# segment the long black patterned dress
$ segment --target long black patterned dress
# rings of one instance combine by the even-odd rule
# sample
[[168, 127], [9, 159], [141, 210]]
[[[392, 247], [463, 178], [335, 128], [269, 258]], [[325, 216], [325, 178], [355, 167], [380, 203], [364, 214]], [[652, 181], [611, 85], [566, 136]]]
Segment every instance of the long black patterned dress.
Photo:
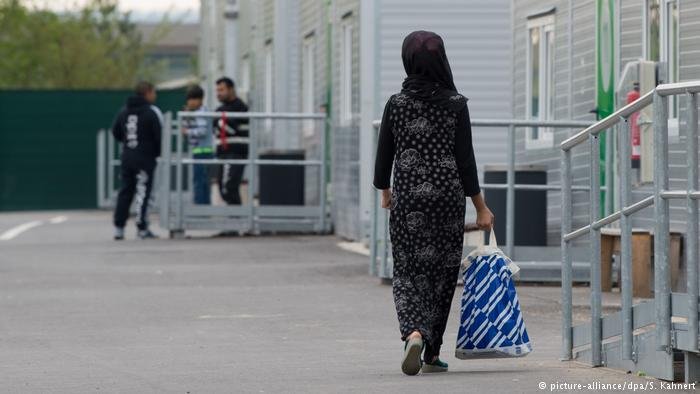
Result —
[[393, 261], [393, 293], [402, 341], [414, 330], [419, 330], [426, 342], [426, 354], [438, 355], [456, 286], [462, 254], [466, 196], [476, 195], [480, 192], [472, 146], [469, 116], [465, 97], [458, 94], [448, 97], [445, 105], [400, 93], [391, 96], [385, 107], [378, 142], [374, 184], [379, 189], [388, 189], [393, 163], [393, 176], [390, 215], [390, 233]]

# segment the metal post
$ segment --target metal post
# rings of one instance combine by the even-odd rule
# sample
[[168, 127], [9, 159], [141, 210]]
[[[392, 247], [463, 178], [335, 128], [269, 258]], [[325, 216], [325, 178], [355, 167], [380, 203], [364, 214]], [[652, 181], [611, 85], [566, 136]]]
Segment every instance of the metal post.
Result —
[[605, 176], [605, 180], [604, 184], [605, 188], [605, 199], [603, 207], [604, 216], [610, 214], [613, 210], [613, 165], [612, 165], [614, 157], [613, 152], [614, 152], [613, 147], [614, 134], [615, 128], [613, 127], [605, 131], [606, 146], [605, 155], [605, 166], [604, 170]]
[[[186, 181], [186, 189], [189, 195], [189, 201], [192, 202], [194, 201], [194, 170], [195, 164], [190, 162], [185, 168], [187, 172]], [[192, 147], [189, 143], [188, 138], [183, 136], [184, 143], [183, 150], [183, 154], [185, 158], [193, 159]], [[183, 125], [178, 124], [177, 128], [177, 132], [182, 135]]]
[[[370, 262], [369, 273], [372, 277], [378, 274], [377, 259], [378, 228], [378, 217], [380, 209], [379, 204], [379, 190], [374, 189], [372, 195], [371, 220], [370, 249]], [[373, 126], [373, 150], [376, 150], [378, 136], [378, 129]]]
[[[326, 230], [326, 180], [325, 182], [327, 168], [325, 148], [326, 144], [326, 134], [324, 129], [320, 127], [320, 132], [321, 136], [320, 141], [320, 150], [319, 148], [321, 165], [320, 168], [319, 180], [320, 196], [319, 202], [320, 206], [320, 227], [319, 232], [324, 233]], [[317, 121], [313, 124], [317, 125], [320, 123]]]
[[[182, 159], [183, 159], [182, 142], [183, 136], [179, 129], [176, 135], [176, 196], [177, 208], [176, 213], [177, 231], [181, 231], [184, 230], [184, 222], [183, 191], [183, 166]], [[178, 125], [178, 129], [182, 124], [182, 116], [179, 112], [177, 115]], [[168, 134], [170, 134], [171, 130], [168, 130]]]
[[[601, 278], [600, 255], [600, 230], [592, 227], [589, 234], [590, 238], [590, 292], [591, 314], [591, 361], [593, 366], [601, 366], [601, 350], [602, 346], [601, 325]], [[589, 211], [590, 223], [593, 223], [600, 219], [600, 161], [599, 150], [600, 148], [598, 135], [589, 134], [590, 156], [590, 198]]]
[[[632, 233], [631, 218], [622, 211], [620, 218], [621, 224], [621, 273], [622, 319], [622, 359], [631, 360], [633, 348], [632, 291], [632, 285], [631, 281], [632, 273], [632, 248], [631, 239]], [[624, 123], [619, 132], [618, 150], [619, 154], [619, 172], [620, 180], [619, 205], [621, 210], [630, 205], [630, 192], [632, 187], [631, 178], [631, 151], [630, 128], [629, 119], [624, 117]]]
[[114, 163], [115, 161], [115, 142], [114, 138], [107, 137], [107, 189], [106, 194], [107, 198], [110, 202], [114, 201], [114, 189], [115, 167]]
[[162, 173], [164, 178], [161, 181], [161, 191], [159, 211], [161, 226], [165, 228], [169, 231], [171, 230], [170, 215], [171, 189], [172, 157], [172, 143], [171, 139], [172, 123], [172, 113], [165, 113], [165, 121], [166, 127], [162, 130], [161, 145], [161, 152], [163, 169]]
[[511, 259], [514, 259], [514, 239], [515, 197], [515, 130], [513, 125], [508, 126], [508, 157], [507, 180], [507, 185], [506, 230], [506, 252]]
[[257, 170], [255, 162], [257, 159], [257, 141], [259, 128], [249, 127], [249, 139], [248, 162], [250, 166], [248, 185], [247, 189], [249, 213], [249, 232], [257, 234], [255, 213], [256, 213], [254, 201], [254, 193], [256, 182], [256, 170]]
[[97, 172], [96, 170], [97, 178], [97, 206], [100, 208], [104, 207], [105, 201], [105, 175], [104, 177], [105, 169], [105, 139], [107, 134], [105, 129], [100, 129], [97, 134]]
[[370, 246], [370, 258], [369, 275], [373, 276], [377, 275], [377, 260], [378, 224], [378, 216], [379, 206], [378, 208], [379, 200], [378, 196], [379, 190], [373, 190], [373, 198], [371, 210], [371, 223]]
[[698, 352], [698, 318], [698, 298], [699, 294], [698, 269], [699, 254], [698, 247], [698, 200], [691, 198], [691, 193], [696, 192], [698, 188], [698, 107], [697, 94], [688, 92], [687, 125], [687, 138], [686, 143], [687, 155], [688, 177], [687, 189], [688, 193], [687, 202], [687, 217], [686, 222], [687, 226], [686, 249], [687, 288], [689, 304], [688, 317], [688, 336], [691, 342], [686, 346], [691, 350]]
[[382, 226], [383, 252], [382, 257], [383, 273], [385, 278], [393, 277], [393, 269], [390, 276], [388, 261], [388, 257], [390, 245], [389, 222], [389, 214], [387, 209], [382, 209], [382, 215], [381, 213], [382, 221], [383, 225]]
[[572, 265], [569, 241], [565, 240], [564, 236], [571, 231], [572, 204], [571, 173], [571, 154], [570, 150], [563, 150], [561, 153], [561, 189], [562, 207], [561, 212], [562, 216], [561, 223], [562, 277], [561, 289], [562, 293], [562, 351], [561, 360], [572, 360]]
[[655, 292], [656, 332], [657, 350], [670, 352], [670, 326], [671, 320], [670, 299], [670, 282], [668, 260], [669, 217], [668, 206], [668, 201], [662, 197], [662, 192], [668, 189], [668, 98], [655, 92], [653, 97], [654, 115], [653, 121], [654, 143], [654, 199], [655, 221], [654, 248], [654, 274]]

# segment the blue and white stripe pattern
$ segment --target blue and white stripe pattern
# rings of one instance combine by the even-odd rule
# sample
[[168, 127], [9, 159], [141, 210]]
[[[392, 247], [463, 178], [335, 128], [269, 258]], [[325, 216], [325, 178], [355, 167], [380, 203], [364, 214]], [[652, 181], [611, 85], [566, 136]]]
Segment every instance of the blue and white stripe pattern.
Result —
[[459, 329], [455, 356], [460, 359], [481, 358], [516, 357], [526, 356], [532, 350], [521, 312], [519, 302], [508, 265], [509, 259], [501, 253], [469, 255], [468, 266], [463, 270], [464, 286], [461, 303], [461, 323]]

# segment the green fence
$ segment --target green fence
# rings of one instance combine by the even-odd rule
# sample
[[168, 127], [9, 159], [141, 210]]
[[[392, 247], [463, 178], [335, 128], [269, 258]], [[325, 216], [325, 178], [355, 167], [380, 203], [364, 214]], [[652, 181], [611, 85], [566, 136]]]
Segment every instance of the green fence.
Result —
[[[0, 211], [19, 210], [72, 209], [96, 208], [96, 133], [98, 129], [109, 127], [117, 112], [123, 105], [130, 91], [124, 90], [0, 90]], [[181, 108], [184, 102], [184, 92], [180, 90], [158, 91], [157, 105], [164, 111], [175, 111]]]

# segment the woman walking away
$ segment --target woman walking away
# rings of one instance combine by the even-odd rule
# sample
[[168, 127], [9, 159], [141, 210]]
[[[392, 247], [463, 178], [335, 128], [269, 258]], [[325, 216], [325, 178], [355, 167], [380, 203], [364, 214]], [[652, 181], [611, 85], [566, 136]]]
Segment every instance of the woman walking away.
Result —
[[[481, 196], [472, 143], [467, 98], [457, 92], [441, 37], [433, 32], [415, 31], [405, 38], [402, 48], [403, 65], [407, 74], [400, 92], [391, 96], [385, 106], [380, 128], [375, 166], [374, 186], [382, 191], [381, 207], [390, 209], [390, 233], [393, 261], [393, 294], [404, 351], [401, 371], [412, 376], [420, 372], [447, 372], [447, 364], [438, 357], [455, 289], [462, 257], [466, 196], [470, 197], [477, 211], [477, 225], [482, 229], [490, 229], [494, 217]], [[393, 164], [393, 183], [389, 186]]]

